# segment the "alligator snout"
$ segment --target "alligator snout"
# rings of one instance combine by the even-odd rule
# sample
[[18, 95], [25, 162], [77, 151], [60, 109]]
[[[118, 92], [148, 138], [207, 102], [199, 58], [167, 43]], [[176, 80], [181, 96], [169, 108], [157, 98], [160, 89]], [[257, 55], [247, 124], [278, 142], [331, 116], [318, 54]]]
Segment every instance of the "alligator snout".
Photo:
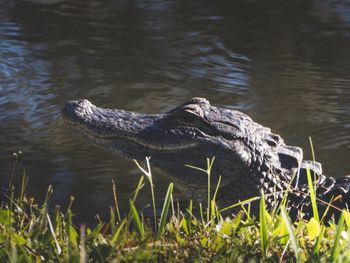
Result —
[[85, 99], [80, 99], [76, 100], [71, 100], [66, 102], [62, 110], [63, 116], [69, 119], [70, 120], [75, 120], [79, 119], [79, 117], [86, 114], [90, 112], [92, 107], [94, 106], [89, 100]]
[[68, 114], [75, 112], [80, 109], [84, 108], [87, 106], [88, 106], [92, 105], [90, 101], [86, 99], [79, 99], [77, 100], [71, 100], [66, 102], [62, 111], [63, 111], [63, 113], [70, 115]]

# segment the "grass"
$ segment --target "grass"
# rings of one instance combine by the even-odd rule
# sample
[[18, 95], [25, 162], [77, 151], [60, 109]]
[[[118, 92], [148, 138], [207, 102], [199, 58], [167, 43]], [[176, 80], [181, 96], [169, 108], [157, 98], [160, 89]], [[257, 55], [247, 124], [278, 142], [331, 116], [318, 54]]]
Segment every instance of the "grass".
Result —
[[[49, 214], [48, 210], [52, 189], [48, 189], [44, 203], [40, 206], [25, 194], [26, 179], [23, 175], [20, 193], [17, 197], [11, 183], [7, 195], [7, 199], [0, 207], [0, 262], [279, 262], [283, 261], [294, 262], [350, 262], [350, 213], [344, 210], [338, 223], [324, 222], [315, 215], [310, 219], [292, 222], [283, 204], [273, 212], [267, 211], [264, 198], [260, 198], [259, 204], [260, 208], [259, 219], [249, 213], [249, 202], [259, 202], [255, 196], [230, 207], [242, 206], [242, 211], [233, 216], [225, 218], [214, 203], [220, 181], [212, 197], [208, 186], [209, 203], [205, 205], [200, 205], [200, 217], [193, 215], [193, 204], [190, 200], [188, 210], [181, 211], [172, 198], [173, 184], [170, 184], [165, 198], [161, 215], [154, 220], [145, 218], [135, 204], [138, 195], [145, 183], [143, 175], [132, 197], [129, 201], [129, 212], [124, 216], [119, 213], [116, 188], [113, 183], [113, 189], [115, 204], [108, 222], [100, 222], [92, 228], [82, 225], [78, 228], [72, 222], [72, 212], [70, 206], [64, 211], [57, 207]], [[151, 169], [147, 160], [147, 171], [143, 170], [153, 188]], [[208, 175], [210, 183], [210, 170], [213, 160], [208, 160], [208, 169], [201, 170]], [[310, 182], [310, 192], [314, 191]], [[154, 204], [154, 193], [151, 202]], [[226, 212], [231, 208], [223, 208]]]

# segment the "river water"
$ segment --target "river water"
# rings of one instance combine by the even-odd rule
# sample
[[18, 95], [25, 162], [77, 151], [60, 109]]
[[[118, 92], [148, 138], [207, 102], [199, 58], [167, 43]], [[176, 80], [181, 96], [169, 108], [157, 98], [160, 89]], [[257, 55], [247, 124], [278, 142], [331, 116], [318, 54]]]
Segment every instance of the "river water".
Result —
[[[20, 149], [23, 153], [21, 162], [17, 165], [15, 183], [19, 183], [24, 168], [29, 179], [28, 192], [40, 201], [50, 183], [55, 188], [51, 204], [67, 204], [71, 195], [75, 197], [74, 208], [78, 221], [90, 221], [98, 213], [103, 217], [107, 215], [109, 207], [113, 202], [111, 180], [115, 179], [121, 209], [126, 209], [128, 200], [137, 184], [140, 174], [135, 165], [95, 146], [63, 124], [60, 111], [65, 101], [76, 98], [87, 98], [99, 105], [149, 113], [164, 112], [195, 96], [207, 97], [213, 104], [240, 110], [250, 115], [255, 120], [283, 136], [288, 144], [302, 146], [307, 158], [311, 158], [309, 136], [313, 139], [317, 160], [322, 162], [325, 174], [337, 177], [349, 173], [350, 137], [350, 1], [323, 0], [305, 1], [209, 1], [113, 0], [22, 1], [0, 0], [0, 163], [1, 185], [6, 185], [10, 168], [10, 155]], [[163, 198], [169, 182], [155, 173], [156, 197]], [[151, 200], [148, 184], [140, 199], [140, 206], [146, 205]]]

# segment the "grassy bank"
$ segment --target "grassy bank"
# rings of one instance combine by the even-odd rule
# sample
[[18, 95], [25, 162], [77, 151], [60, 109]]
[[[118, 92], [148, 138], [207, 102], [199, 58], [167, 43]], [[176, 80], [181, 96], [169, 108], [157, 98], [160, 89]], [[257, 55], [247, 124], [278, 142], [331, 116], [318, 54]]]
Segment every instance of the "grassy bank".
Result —
[[[23, 176], [21, 191], [15, 196], [12, 184], [0, 209], [0, 262], [128, 262], [132, 261], [149, 262], [252, 262], [260, 261], [267, 262], [289, 261], [307, 262], [339, 262], [350, 261], [350, 214], [344, 211], [338, 223], [326, 222], [318, 217], [316, 208], [314, 217], [309, 220], [302, 220], [292, 223], [283, 204], [273, 213], [267, 211], [263, 198], [258, 200], [253, 199], [241, 204], [242, 211], [234, 216], [224, 218], [214, 203], [217, 190], [208, 188], [209, 206], [204, 207], [200, 206], [200, 215], [196, 217], [192, 212], [192, 201], [186, 210], [182, 212], [172, 198], [173, 184], [169, 185], [161, 213], [154, 218], [145, 219], [134, 203], [143, 187], [152, 187], [152, 177], [149, 165], [140, 180], [139, 184], [129, 201], [129, 214], [123, 217], [119, 212], [117, 197], [114, 184], [110, 191], [114, 191], [115, 207], [111, 209], [109, 222], [99, 222], [93, 229], [82, 225], [78, 227], [73, 225], [70, 206], [65, 212], [57, 208], [49, 214], [48, 207], [53, 189], [49, 187], [44, 203], [40, 206], [25, 194], [26, 180]], [[259, 218], [252, 217], [249, 212], [249, 201], [260, 202], [260, 213]], [[213, 160], [208, 160], [208, 168], [202, 171], [208, 175], [208, 182], [210, 182], [210, 168]], [[155, 204], [152, 191], [151, 203]], [[311, 183], [310, 192], [314, 191]]]

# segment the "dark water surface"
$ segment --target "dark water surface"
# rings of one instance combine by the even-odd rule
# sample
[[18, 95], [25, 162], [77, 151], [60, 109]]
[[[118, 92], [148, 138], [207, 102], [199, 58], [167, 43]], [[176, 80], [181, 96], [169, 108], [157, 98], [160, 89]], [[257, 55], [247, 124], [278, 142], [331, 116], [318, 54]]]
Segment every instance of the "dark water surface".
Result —
[[[64, 125], [59, 113], [65, 101], [76, 98], [87, 98], [99, 105], [149, 113], [164, 112], [194, 96], [206, 97], [214, 104], [241, 110], [283, 136], [288, 144], [302, 146], [306, 157], [310, 158], [308, 136], [313, 138], [317, 160], [322, 162], [325, 173], [336, 177], [349, 173], [350, 137], [350, 1], [236, 1], [166, 1], [90, 0], [44, 1], [20, 1], [0, 0], [0, 164], [1, 184], [6, 185], [9, 169], [9, 157], [13, 151], [23, 150], [23, 159], [16, 171], [17, 183], [24, 167], [30, 179], [28, 191], [41, 201], [49, 183], [55, 188], [52, 204], [67, 203], [71, 194], [75, 196], [75, 209], [79, 221], [90, 220], [97, 212], [105, 216], [112, 201], [111, 179], [116, 181], [121, 205], [125, 205], [141, 174], [132, 163], [95, 146]], [[163, 197], [168, 181], [157, 175], [155, 179], [157, 197]], [[144, 204], [150, 201], [150, 195], [147, 190], [140, 199]]]

